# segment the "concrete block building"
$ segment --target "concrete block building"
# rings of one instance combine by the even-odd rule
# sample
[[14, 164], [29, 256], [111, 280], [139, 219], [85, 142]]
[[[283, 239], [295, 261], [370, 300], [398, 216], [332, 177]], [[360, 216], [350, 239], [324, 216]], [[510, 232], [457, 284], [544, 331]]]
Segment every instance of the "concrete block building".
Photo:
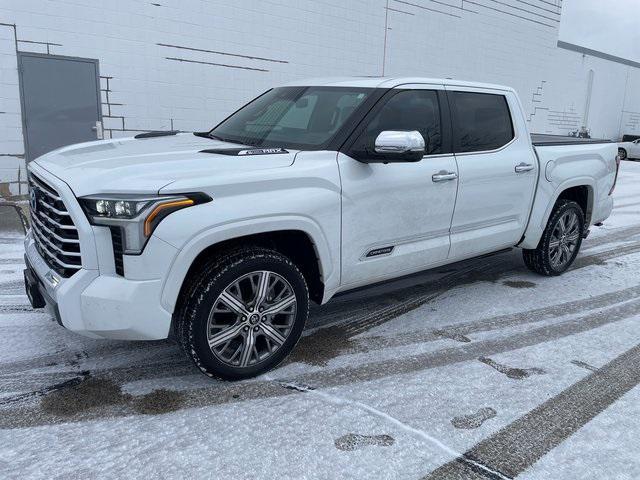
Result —
[[117, 138], [151, 130], [206, 130], [253, 97], [272, 86], [298, 78], [324, 76], [414, 76], [447, 77], [515, 86], [523, 101], [531, 131], [566, 135], [585, 126], [593, 136], [618, 139], [625, 134], [640, 134], [640, 63], [564, 42], [559, 37], [562, 0], [70, 0], [4, 0], [0, 5], [0, 191], [4, 196], [26, 194], [25, 162], [61, 145], [101, 138]]

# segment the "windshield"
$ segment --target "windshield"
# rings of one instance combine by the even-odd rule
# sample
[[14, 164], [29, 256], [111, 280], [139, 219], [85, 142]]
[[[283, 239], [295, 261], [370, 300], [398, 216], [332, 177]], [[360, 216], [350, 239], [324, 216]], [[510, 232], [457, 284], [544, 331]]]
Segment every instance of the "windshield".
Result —
[[281, 87], [269, 91], [255, 99], [214, 128], [209, 135], [220, 140], [260, 147], [276, 147], [306, 149], [316, 148], [326, 144], [357, 108], [374, 89], [366, 88], [336, 87]]

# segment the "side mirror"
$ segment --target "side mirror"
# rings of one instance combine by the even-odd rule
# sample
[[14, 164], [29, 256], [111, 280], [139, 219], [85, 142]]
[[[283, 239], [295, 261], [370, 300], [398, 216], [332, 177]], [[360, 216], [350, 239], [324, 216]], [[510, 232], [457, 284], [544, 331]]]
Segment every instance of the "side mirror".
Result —
[[425, 141], [420, 132], [416, 131], [382, 131], [377, 137], [375, 141], [375, 153], [381, 157], [379, 161], [384, 163], [391, 162], [411, 162], [421, 160], [425, 153]]

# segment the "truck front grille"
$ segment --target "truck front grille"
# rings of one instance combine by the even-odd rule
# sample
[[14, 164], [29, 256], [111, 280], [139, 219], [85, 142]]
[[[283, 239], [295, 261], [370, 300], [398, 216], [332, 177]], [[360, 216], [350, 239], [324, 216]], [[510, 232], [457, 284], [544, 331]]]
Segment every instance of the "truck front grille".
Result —
[[49, 267], [63, 277], [69, 277], [78, 271], [82, 265], [78, 231], [62, 199], [56, 190], [31, 172], [29, 181], [30, 191], [30, 207], [31, 225], [36, 248], [47, 263]]

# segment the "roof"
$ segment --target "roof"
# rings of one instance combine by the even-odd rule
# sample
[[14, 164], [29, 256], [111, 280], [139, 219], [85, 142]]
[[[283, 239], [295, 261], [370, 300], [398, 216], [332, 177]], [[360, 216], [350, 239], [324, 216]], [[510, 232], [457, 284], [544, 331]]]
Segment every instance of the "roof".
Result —
[[304, 79], [289, 82], [284, 86], [322, 86], [345, 87], [376, 88], [392, 88], [408, 84], [430, 84], [463, 87], [471, 87], [494, 90], [513, 91], [510, 87], [499, 85], [450, 79], [422, 77], [322, 77], [318, 78]]

